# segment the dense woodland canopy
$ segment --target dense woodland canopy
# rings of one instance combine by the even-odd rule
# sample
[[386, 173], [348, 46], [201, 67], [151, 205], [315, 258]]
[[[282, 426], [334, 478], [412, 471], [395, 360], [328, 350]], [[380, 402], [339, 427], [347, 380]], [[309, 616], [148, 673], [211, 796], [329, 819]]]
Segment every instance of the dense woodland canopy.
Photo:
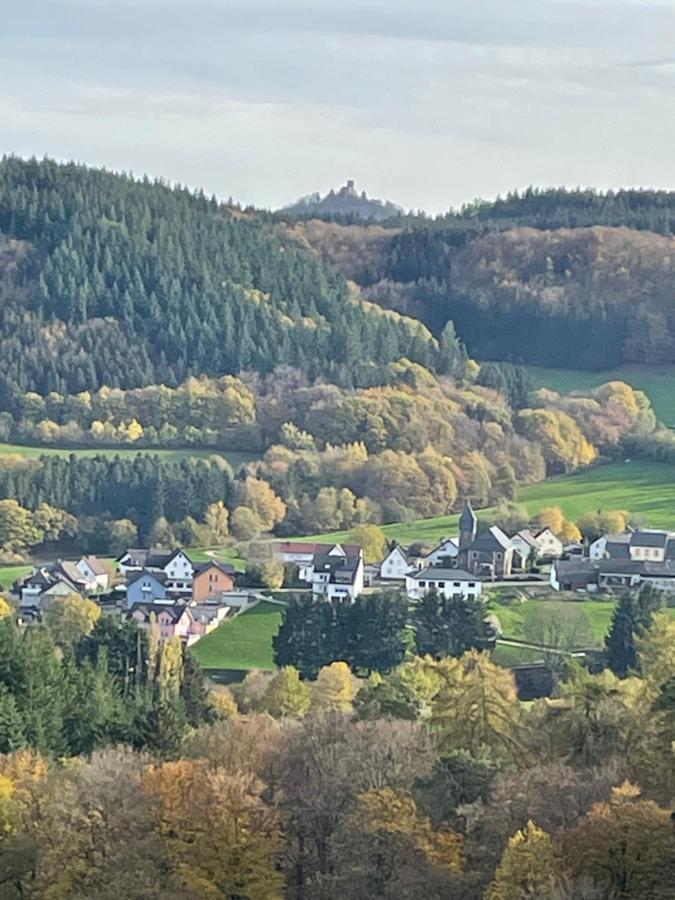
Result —
[[268, 371], [280, 364], [292, 364], [314, 375], [352, 378], [351, 369], [367, 362], [384, 363], [404, 355], [434, 368], [439, 350], [423, 327], [380, 312], [351, 299], [343, 278], [316, 258], [285, 245], [255, 217], [236, 215], [203, 194], [75, 165], [7, 157], [0, 164], [0, 284], [4, 390], [77, 392], [106, 386], [136, 387], [151, 383], [175, 384], [191, 374], [226, 374], [248, 369]]
[[609, 368], [625, 361], [654, 363], [675, 361], [675, 297], [672, 290], [672, 223], [675, 212], [675, 193], [635, 190], [604, 194], [592, 191], [530, 190], [488, 203], [478, 202], [434, 220], [410, 217], [388, 223], [391, 228], [312, 222], [293, 224], [287, 231], [294, 241], [311, 246], [361, 285], [367, 298], [422, 320], [438, 335], [449, 319], [474, 357], [590, 369]]

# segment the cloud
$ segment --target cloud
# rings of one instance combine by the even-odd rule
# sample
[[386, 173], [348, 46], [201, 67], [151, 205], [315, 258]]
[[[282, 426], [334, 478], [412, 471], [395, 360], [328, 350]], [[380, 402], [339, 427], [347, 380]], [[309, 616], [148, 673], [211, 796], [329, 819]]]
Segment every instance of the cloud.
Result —
[[672, 184], [670, 161], [675, 104], [669, 78], [675, 34], [675, 8], [654, 2], [552, 0], [219, 0], [27, 0], [5, 12], [0, 36], [1, 124], [5, 149], [78, 158], [114, 167], [147, 171], [269, 206], [355, 176], [366, 189], [410, 206], [440, 210], [453, 203], [531, 183]]

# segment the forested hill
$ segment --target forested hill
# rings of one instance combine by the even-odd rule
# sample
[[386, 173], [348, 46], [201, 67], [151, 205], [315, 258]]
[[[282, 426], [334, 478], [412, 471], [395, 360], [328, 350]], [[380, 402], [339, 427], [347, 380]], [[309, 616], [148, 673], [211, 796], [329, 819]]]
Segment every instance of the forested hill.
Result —
[[531, 190], [489, 203], [477, 203], [437, 219], [410, 218], [396, 222], [396, 227], [345, 225], [322, 222], [299, 222], [287, 229], [299, 243], [308, 244], [358, 282], [370, 300], [421, 320], [438, 335], [450, 319], [472, 357], [592, 369], [607, 369], [624, 362], [675, 363], [675, 241], [671, 232], [675, 222], [675, 192], [636, 191], [601, 194], [593, 191]]
[[0, 352], [3, 361], [0, 390], [4, 395], [27, 391], [71, 393], [107, 385], [128, 388], [154, 383], [178, 384], [191, 374], [225, 374], [248, 370], [267, 372], [284, 363], [299, 368], [311, 378], [321, 376], [347, 384], [364, 370], [405, 356], [435, 370], [442, 355], [424, 327], [364, 304], [348, 287], [343, 276], [314, 255], [279, 239], [263, 218], [242, 215], [199, 193], [76, 165], [5, 157], [0, 163]]

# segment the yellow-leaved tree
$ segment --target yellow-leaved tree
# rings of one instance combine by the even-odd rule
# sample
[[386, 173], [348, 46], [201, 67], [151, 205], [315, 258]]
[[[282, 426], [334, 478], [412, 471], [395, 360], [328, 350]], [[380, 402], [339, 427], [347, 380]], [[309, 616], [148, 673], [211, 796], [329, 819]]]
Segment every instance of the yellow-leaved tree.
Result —
[[284, 666], [277, 671], [267, 687], [262, 699], [262, 708], [273, 716], [278, 717], [302, 717], [308, 712], [310, 705], [310, 687], [301, 680], [297, 669], [292, 666]]
[[56, 644], [65, 649], [70, 648], [82, 638], [90, 634], [94, 628], [101, 615], [101, 608], [97, 603], [78, 594], [73, 594], [54, 601], [45, 614], [45, 623], [50, 630]]
[[[422, 853], [431, 865], [455, 872], [462, 871], [462, 839], [459, 834], [446, 830], [435, 830], [426, 816], [420, 815], [415, 800], [408, 792], [387, 788], [367, 790], [359, 796], [356, 809], [351, 815], [350, 822], [353, 827], [365, 833], [385, 835], [406, 843]], [[376, 862], [384, 861], [382, 854], [376, 852]]]
[[438, 675], [441, 685], [432, 702], [431, 725], [438, 733], [441, 744], [445, 750], [465, 750], [477, 754], [487, 745], [496, 753], [512, 757], [523, 753], [522, 731], [523, 725], [521, 709], [518, 702], [515, 680], [512, 672], [492, 663], [488, 654], [471, 649], [460, 658], [450, 658], [439, 661], [426, 660], [427, 666]]
[[530, 819], [525, 827], [510, 838], [504, 852], [494, 878], [485, 895], [485, 900], [547, 900], [552, 897], [556, 879], [561, 875], [561, 866], [550, 835], [535, 825]]
[[177, 889], [186, 891], [187, 896], [255, 898], [259, 900], [279, 900], [283, 895], [283, 877], [279, 865], [282, 843], [279, 814], [264, 803], [260, 795], [265, 785], [254, 777], [241, 774], [230, 775], [221, 768], [214, 768], [205, 760], [182, 760], [151, 768], [142, 780], [144, 788], [156, 801], [156, 827], [165, 844]]
[[311, 699], [311, 709], [326, 712], [330, 711], [347, 712], [352, 712], [352, 705], [355, 694], [354, 678], [347, 663], [338, 661], [324, 667], [320, 670], [316, 681], [312, 686]]

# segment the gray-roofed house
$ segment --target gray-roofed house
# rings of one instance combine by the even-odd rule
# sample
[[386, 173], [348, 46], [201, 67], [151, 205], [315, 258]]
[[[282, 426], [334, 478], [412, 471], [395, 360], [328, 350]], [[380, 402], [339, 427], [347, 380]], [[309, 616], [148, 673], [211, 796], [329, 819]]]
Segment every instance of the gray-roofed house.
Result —
[[550, 583], [557, 590], [585, 590], [589, 592], [610, 590], [617, 591], [632, 589], [644, 584], [649, 584], [662, 591], [675, 591], [675, 560], [667, 560], [663, 562], [655, 562], [639, 560], [602, 558], [598, 560], [584, 559], [555, 562], [551, 569]]
[[448, 599], [452, 597], [480, 597], [482, 590], [482, 579], [474, 573], [455, 568], [445, 568], [437, 566], [429, 566], [419, 571], [410, 573], [406, 577], [406, 591], [409, 597], [419, 600], [431, 591], [435, 591], [440, 595]]
[[552, 559], [556, 559], [561, 557], [564, 550], [563, 543], [553, 531], [548, 526], [536, 532], [535, 537], [540, 549], [540, 555], [545, 558]]
[[632, 531], [628, 530], [627, 531], [602, 535], [589, 545], [588, 555], [590, 559], [598, 560], [604, 558], [611, 553], [615, 554], [620, 558], [630, 558], [629, 547]]
[[643, 529], [634, 531], [630, 530], [619, 533], [603, 535], [591, 544], [589, 548], [589, 557], [596, 560], [608, 558], [639, 561], [662, 562], [668, 558], [670, 545], [675, 541], [675, 533], [654, 529]]
[[64, 567], [61, 563], [56, 563], [50, 566], [37, 567], [32, 574], [19, 583], [20, 606], [22, 610], [33, 610], [39, 613], [45, 611], [54, 600], [76, 594], [84, 595], [86, 591], [79, 572], [77, 581], [71, 581], [66, 572], [71, 566]]
[[106, 591], [110, 585], [110, 578], [108, 570], [103, 561], [93, 555], [88, 555], [80, 558], [76, 565], [80, 571], [87, 580], [90, 590], [95, 591]]
[[485, 531], [478, 534], [474, 541], [465, 548], [460, 550], [459, 559], [459, 565], [470, 573], [483, 575], [493, 578], [501, 578], [511, 576], [514, 565], [514, 555], [515, 551], [509, 537], [497, 526], [492, 526]]
[[449, 537], [443, 539], [423, 560], [426, 565], [436, 565], [441, 566], [456, 561], [460, 551], [458, 537]]
[[126, 595], [127, 609], [131, 610], [134, 605], [141, 603], [155, 603], [159, 601], [170, 602], [172, 599], [169, 592], [167, 583], [168, 579], [164, 572], [152, 572], [144, 569], [130, 577], [127, 583], [127, 590]]
[[550, 584], [555, 590], [576, 592], [585, 591], [591, 593], [597, 592], [599, 588], [599, 562], [592, 559], [576, 558], [572, 560], [557, 560], [552, 564], [550, 572]]
[[183, 604], [178, 603], [170, 604], [158, 604], [150, 602], [134, 604], [129, 610], [129, 615], [142, 629], [148, 630], [154, 618], [158, 626], [161, 639], [166, 640], [178, 636], [181, 640], [188, 641], [194, 620], [190, 608]]
[[362, 592], [365, 584], [365, 576], [363, 554], [360, 548], [358, 553], [352, 555], [316, 554], [313, 559], [311, 566], [304, 567], [301, 571], [301, 577], [311, 583], [314, 599], [324, 599], [331, 602], [348, 599], [353, 602]]
[[143, 570], [150, 572], [164, 572], [168, 579], [168, 587], [175, 591], [187, 594], [191, 594], [194, 571], [194, 565], [184, 550], [178, 548], [171, 550], [155, 548], [148, 549], [127, 549], [117, 560], [118, 571], [125, 576], [134, 575]]
[[666, 553], [669, 535], [667, 531], [645, 530], [632, 532], [629, 546], [630, 558], [633, 560], [642, 560], [656, 562], [663, 562], [666, 557]]

